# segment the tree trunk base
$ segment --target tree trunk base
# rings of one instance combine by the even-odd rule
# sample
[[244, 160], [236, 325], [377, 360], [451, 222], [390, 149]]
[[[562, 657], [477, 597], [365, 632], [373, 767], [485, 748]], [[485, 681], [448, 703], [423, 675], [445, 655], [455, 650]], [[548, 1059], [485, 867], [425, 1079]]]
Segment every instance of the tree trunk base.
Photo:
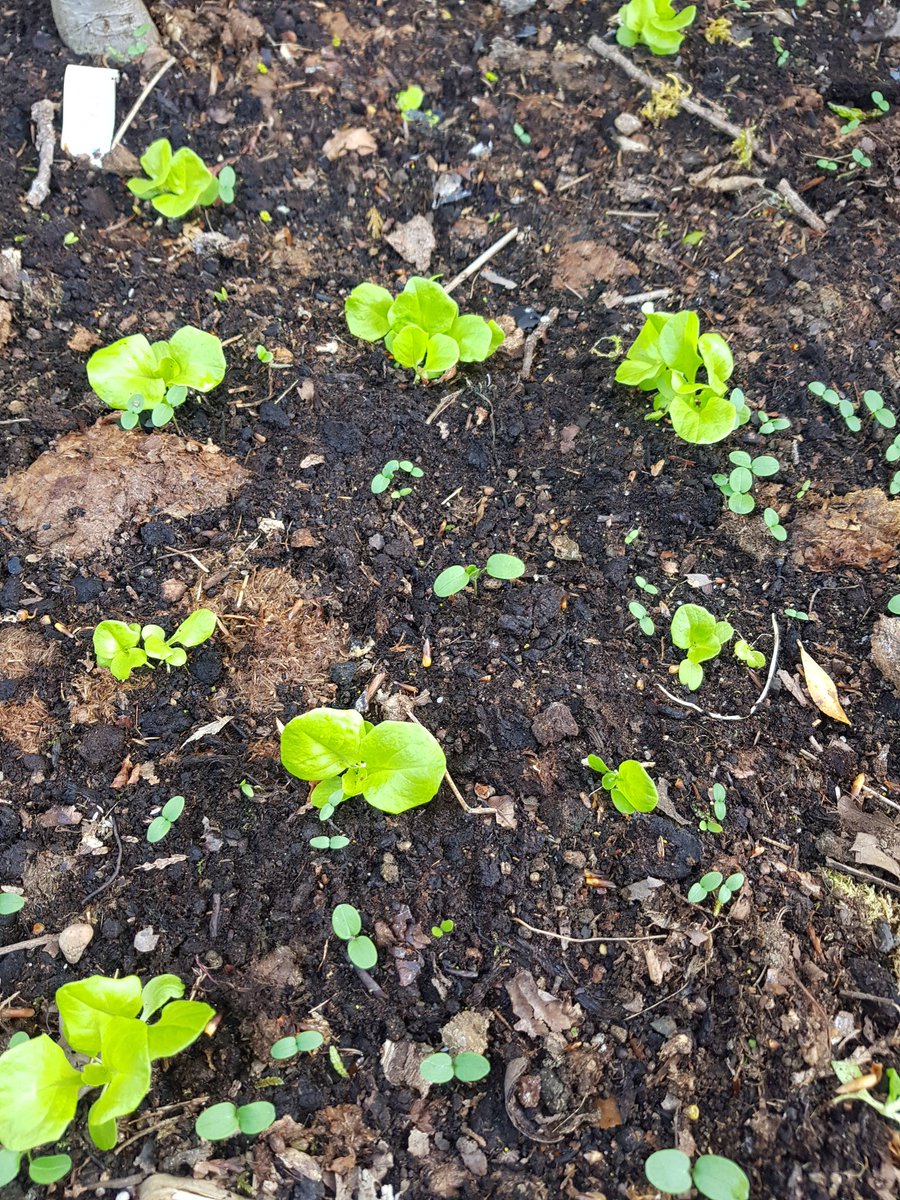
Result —
[[51, 0], [52, 11], [59, 35], [68, 48], [78, 55], [119, 57], [130, 59], [141, 56], [151, 45], [159, 43], [159, 34], [143, 0]]

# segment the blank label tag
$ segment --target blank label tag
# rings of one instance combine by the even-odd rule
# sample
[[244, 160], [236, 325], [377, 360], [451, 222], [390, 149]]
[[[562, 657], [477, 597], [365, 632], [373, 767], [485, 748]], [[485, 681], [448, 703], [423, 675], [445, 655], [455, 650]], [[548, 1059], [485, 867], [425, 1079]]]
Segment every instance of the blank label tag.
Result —
[[88, 156], [94, 165], [98, 165], [103, 156], [109, 152], [114, 134], [116, 107], [116, 87], [119, 76], [119, 70], [72, 64], [66, 67], [63, 91], [62, 149], [72, 157]]

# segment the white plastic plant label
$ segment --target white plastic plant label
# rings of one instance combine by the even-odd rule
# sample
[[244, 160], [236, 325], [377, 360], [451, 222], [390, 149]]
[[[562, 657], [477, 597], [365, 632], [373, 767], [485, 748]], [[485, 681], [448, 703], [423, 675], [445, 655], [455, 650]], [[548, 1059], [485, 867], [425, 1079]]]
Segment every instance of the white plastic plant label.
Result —
[[95, 166], [110, 149], [114, 133], [116, 109], [116, 87], [119, 77], [119, 70], [72, 64], [66, 67], [63, 90], [62, 149], [72, 157], [87, 156]]

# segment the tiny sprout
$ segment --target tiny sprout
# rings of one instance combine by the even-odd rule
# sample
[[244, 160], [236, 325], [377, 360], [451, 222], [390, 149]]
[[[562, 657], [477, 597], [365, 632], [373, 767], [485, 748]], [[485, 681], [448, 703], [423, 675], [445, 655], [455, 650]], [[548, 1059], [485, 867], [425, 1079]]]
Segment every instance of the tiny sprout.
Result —
[[487, 560], [484, 567], [455, 565], [447, 568], [438, 575], [432, 585], [433, 594], [444, 599], [466, 589], [471, 583], [476, 591], [479, 577], [484, 574], [499, 580], [513, 580], [521, 577], [525, 570], [525, 564], [517, 556], [497, 553], [490, 556]]
[[[812, 479], [806, 479], [796, 494], [795, 498], [799, 500], [804, 499], [812, 484]], [[898, 457], [900, 457], [900, 452], [898, 452]]]
[[779, 516], [776, 510], [770, 507], [765, 507], [763, 514], [764, 523], [771, 534], [777, 541], [787, 541], [787, 531], [781, 523]]
[[693, 904], [701, 904], [711, 895], [715, 893], [714, 915], [737, 894], [744, 885], [745, 877], [743, 873], [735, 873], [725, 879], [720, 871], [713, 871], [706, 874], [696, 883], [692, 885], [687, 894], [688, 901]]
[[766, 662], [765, 654], [755, 649], [744, 639], [737, 639], [733, 648], [734, 656], [745, 665], [750, 668], [760, 668], [765, 666]]
[[441, 922], [440, 925], [436, 925], [431, 927], [432, 936], [437, 939], [441, 938], [446, 934], [452, 932], [455, 927], [453, 920], [448, 919]]
[[651, 584], [642, 576], [635, 576], [635, 584], [649, 595], [659, 595], [659, 590], [655, 585]]
[[[414, 480], [422, 478], [424, 473], [422, 469], [416, 466], [410, 460], [389, 460], [372, 479], [370, 485], [371, 492], [376, 495], [384, 493], [391, 485], [397, 472], [401, 471], [406, 473]], [[410, 494], [413, 489], [409, 486], [391, 490], [390, 499], [401, 499]]]
[[530, 135], [525, 130], [522, 125], [518, 123], [514, 123], [512, 127], [514, 134], [523, 146], [529, 146], [532, 140]]
[[833, 160], [824, 158], [818, 158], [816, 161], [816, 165], [821, 169], [832, 172], [836, 172], [839, 168], [838, 163]]
[[865, 406], [872, 415], [877, 423], [888, 429], [896, 428], [897, 420], [893, 411], [887, 407], [880, 393], [873, 390], [865, 390], [862, 399]]
[[789, 607], [786, 607], [784, 611], [785, 616], [796, 620], [809, 621], [811, 617], [806, 612]]
[[175, 822], [180, 818], [185, 806], [185, 798], [181, 796], [173, 796], [164, 805], [160, 814], [150, 824], [147, 831], [147, 842], [154, 843], [161, 841], [170, 831]]
[[329, 1060], [332, 1067], [335, 1072], [340, 1078], [349, 1079], [349, 1073], [344, 1064], [337, 1047], [332, 1044], [329, 1048]]
[[630, 601], [628, 607], [629, 611], [633, 617], [637, 620], [640, 628], [643, 633], [648, 636], [653, 636], [656, 631], [656, 627], [645, 606], [639, 602], [635, 601]]
[[420, 1064], [419, 1069], [421, 1077], [430, 1083], [439, 1084], [445, 1083], [455, 1078], [463, 1082], [475, 1082], [485, 1077], [490, 1072], [490, 1063], [483, 1055], [471, 1052], [463, 1052], [455, 1056], [445, 1052], [440, 1052], [427, 1056]]
[[244, 797], [249, 799], [253, 799], [255, 795], [255, 791], [253, 787], [246, 779], [242, 779], [239, 784], [239, 788]]
[[356, 908], [348, 904], [338, 904], [332, 914], [332, 927], [338, 938], [347, 943], [347, 955], [353, 965], [362, 970], [369, 970], [375, 966], [378, 958], [376, 947], [370, 938], [361, 934], [362, 923], [360, 914]]
[[790, 428], [791, 422], [786, 418], [773, 416], [762, 409], [753, 414], [755, 419], [759, 421], [759, 434], [767, 436]]
[[749, 514], [756, 508], [756, 502], [750, 493], [756, 478], [765, 478], [773, 476], [780, 470], [780, 464], [777, 459], [770, 455], [761, 455], [754, 458], [744, 451], [735, 451], [729, 454], [729, 459], [734, 466], [729, 475], [717, 474], [713, 476], [713, 480], [726, 497], [729, 509], [734, 513], [741, 515]]
[[700, 819], [699, 826], [701, 831], [719, 834], [724, 830], [721, 823], [725, 818], [727, 813], [726, 798], [726, 788], [720, 783], [715, 783], [710, 790], [711, 804], [711, 810]]
[[223, 286], [221, 289], [212, 291], [214, 298], [221, 303], [225, 303], [228, 298], [228, 294], [227, 289]]
[[0, 895], [0, 915], [11, 915], [21, 910], [25, 903], [25, 898], [15, 893], [7, 892], [2, 892]]
[[694, 247], [700, 245], [704, 238], [705, 234], [703, 230], [696, 229], [688, 232], [682, 237], [681, 241], [682, 245]]
[[855, 163], [863, 169], [869, 169], [872, 165], [872, 161], [863, 151], [858, 148], [854, 148], [851, 153], [851, 157]]
[[321, 850], [340, 850], [346, 848], [350, 843], [350, 839], [343, 835], [335, 835], [331, 836], [319, 835], [309, 839], [310, 846], [314, 849]]
[[63, 244], [66, 246], [73, 246], [79, 243], [79, 237], [73, 232], [67, 232], [63, 239]]
[[272, 362], [275, 355], [262, 344], [257, 344], [255, 352], [257, 358], [261, 363], [268, 364]]
[[625, 545], [630, 545], [639, 537], [641, 532], [639, 528], [634, 528], [625, 535], [624, 541]]
[[273, 1058], [280, 1060], [288, 1059], [302, 1053], [312, 1053], [324, 1044], [324, 1036], [316, 1030], [306, 1030], [294, 1036], [282, 1038], [272, 1045], [270, 1053]]

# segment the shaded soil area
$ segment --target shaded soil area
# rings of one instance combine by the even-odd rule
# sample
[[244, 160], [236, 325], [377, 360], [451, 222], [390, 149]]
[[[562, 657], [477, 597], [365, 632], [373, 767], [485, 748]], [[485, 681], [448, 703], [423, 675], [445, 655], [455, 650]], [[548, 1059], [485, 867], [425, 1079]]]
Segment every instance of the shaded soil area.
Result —
[[[552, 0], [529, 5], [249, 2], [150, 6], [176, 62], [147, 99], [124, 142], [137, 155], [157, 136], [236, 166], [236, 203], [183, 225], [134, 206], [121, 178], [58, 158], [42, 210], [21, 203], [36, 165], [28, 112], [37, 99], [59, 100], [65, 57], [44, 3], [0, 15], [0, 249], [20, 252], [23, 272], [1, 310], [0, 456], [17, 498], [0, 517], [0, 884], [23, 890], [27, 906], [0, 922], [7, 945], [85, 919], [95, 935], [76, 967], [37, 948], [0, 955], [0, 991], [34, 1018], [2, 1021], [4, 1032], [56, 1030], [55, 987], [90, 973], [178, 973], [223, 1015], [216, 1034], [163, 1066], [115, 1152], [99, 1155], [76, 1122], [63, 1143], [76, 1164], [66, 1195], [164, 1170], [214, 1180], [240, 1194], [293, 1197], [650, 1197], [642, 1162], [663, 1146], [732, 1156], [750, 1176], [753, 1197], [882, 1199], [896, 1194], [899, 1146], [889, 1123], [863, 1104], [834, 1104], [833, 1058], [897, 1065], [897, 784], [900, 684], [871, 661], [873, 627], [900, 583], [886, 431], [869, 422], [855, 435], [805, 387], [811, 379], [900, 400], [896, 218], [900, 153], [898, 43], [860, 43], [869, 6], [750, 10], [702, 5], [676, 70], [779, 158], [777, 168], [736, 166], [727, 138], [683, 113], [656, 126], [639, 112], [648, 96], [586, 47], [609, 29], [615, 6]], [[363, 708], [370, 720], [414, 715], [440, 739], [469, 815], [446, 786], [428, 807], [390, 818], [358, 802], [338, 810], [345, 851], [312, 851], [320, 820], [278, 761], [278, 725], [317, 704]], [[507, 347], [445, 385], [418, 386], [344, 327], [343, 297], [364, 278], [398, 289], [413, 270], [385, 240], [416, 215], [432, 223], [436, 246], [426, 271], [448, 280], [511, 228], [519, 237], [454, 293], [463, 310], [509, 318]], [[666, 289], [658, 307], [691, 309], [729, 340], [750, 407], [788, 418], [791, 427], [764, 438], [755, 420], [718, 447], [690, 446], [645, 417], [641, 397], [615, 385], [612, 351], [641, 327], [635, 294]], [[226, 344], [227, 378], [162, 434], [120, 434], [84, 376], [90, 349], [132, 332], [163, 339], [185, 322], [214, 331]], [[220, 615], [221, 631], [177, 670], [139, 673], [122, 686], [94, 665], [90, 631], [104, 617], [172, 627], [201, 603]], [[693, 698], [678, 686], [667, 618], [684, 601], [703, 603], [771, 657], [778, 625], [779, 670], [754, 717], [723, 722], [699, 713], [747, 714], [767, 680], [723, 654]], [[789, 540], [777, 543], [759, 517], [729, 514], [713, 478], [736, 448], [777, 455], [782, 469], [755, 494], [779, 513]], [[590, 752], [648, 762], [666, 797], [653, 815], [619, 817], [581, 760]], [[281, 1120], [270, 1134], [211, 1146], [196, 1139], [192, 1119], [206, 1102], [271, 1099]], [[493, 551], [525, 559], [526, 577], [439, 602], [430, 583], [450, 563], [481, 563]], [[417, 1058], [444, 1045], [484, 1050], [493, 1066], [483, 1083], [427, 1088]], [[363, 978], [331, 934], [330, 912], [352, 902], [379, 946], [379, 967]], [[836, 682], [851, 726], [823, 717], [802, 687], [797, 637]], [[742, 895], [719, 913], [686, 903], [688, 887], [710, 869], [746, 874]], [[370, 494], [370, 478], [392, 457], [413, 459], [426, 473], [402, 502]], [[268, 1052], [279, 1036], [318, 1027], [347, 1068], [337, 1075], [326, 1051], [280, 1064]], [[827, 101], [865, 106], [878, 89], [893, 108], [844, 137]], [[785, 176], [829, 226], [820, 237], [780, 203], [772, 188]], [[185, 814], [162, 844], [147, 844], [146, 826], [171, 794], [186, 796]], [[441, 123], [402, 122], [392, 97], [415, 81]], [[375, 151], [330, 158], [325, 144], [344, 129], [366, 129]], [[763, 181], [736, 191], [710, 190], [697, 176], [711, 166]], [[722, 833], [699, 829], [713, 782], [728, 791]], [[129, 483], [112, 497], [97, 466], [122, 451]], [[873, 834], [880, 808], [853, 784], [860, 774], [896, 804]], [[137, 99], [146, 77], [125, 65], [118, 110]], [[732, 42], [709, 45], [702, 30], [726, 15]], [[528, 371], [521, 344], [551, 312]], [[657, 630], [646, 637], [627, 605], [644, 602]], [[872, 167], [844, 172], [851, 146], [861, 146]], [[450, 174], [459, 200], [435, 204]], [[634, 52], [658, 76], [676, 67]], [[447, 918], [456, 928], [438, 941], [429, 930]], [[867, 872], [871, 887], [832, 864]]]

